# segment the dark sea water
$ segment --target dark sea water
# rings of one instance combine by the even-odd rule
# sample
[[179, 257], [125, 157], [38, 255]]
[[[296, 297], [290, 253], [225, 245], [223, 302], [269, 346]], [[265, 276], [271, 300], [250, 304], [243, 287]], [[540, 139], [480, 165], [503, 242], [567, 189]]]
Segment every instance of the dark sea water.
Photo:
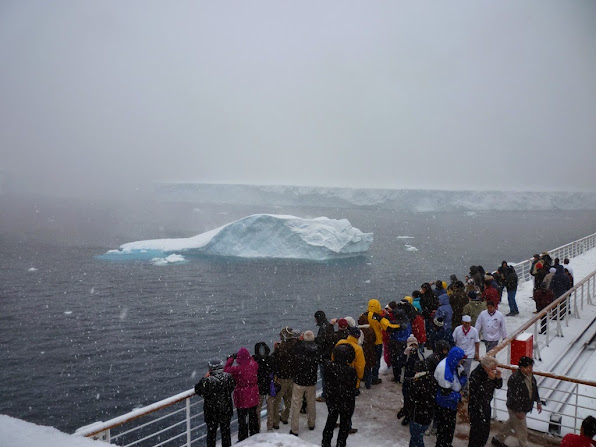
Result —
[[[0, 413], [71, 432], [80, 426], [114, 417], [193, 387], [204, 372], [206, 360], [214, 356], [224, 357], [245, 345], [252, 351], [256, 341], [274, 342], [282, 326], [289, 325], [299, 330], [315, 329], [313, 313], [322, 308], [330, 318], [349, 315], [356, 317], [365, 310], [369, 298], [379, 298], [382, 304], [410, 293], [426, 280], [447, 279], [452, 272], [463, 278], [471, 264], [482, 264], [486, 270], [496, 269], [502, 260], [521, 261], [542, 250], [554, 248], [596, 231], [595, 211], [547, 212], [418, 213], [352, 209], [233, 207], [157, 203], [146, 199], [132, 204], [0, 197]], [[107, 262], [96, 257], [121, 244], [142, 239], [192, 236], [253, 213], [291, 214], [303, 217], [347, 218], [356, 227], [375, 236], [368, 255], [355, 259], [323, 263], [190, 258], [188, 263], [158, 267], [148, 262]], [[419, 251], [407, 251], [405, 244], [413, 245]]]

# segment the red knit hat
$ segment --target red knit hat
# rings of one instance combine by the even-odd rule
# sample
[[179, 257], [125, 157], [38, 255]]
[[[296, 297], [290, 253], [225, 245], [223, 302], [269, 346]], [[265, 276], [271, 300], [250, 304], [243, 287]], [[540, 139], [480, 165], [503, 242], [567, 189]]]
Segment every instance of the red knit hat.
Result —
[[337, 320], [338, 327], [341, 329], [345, 329], [348, 327], [348, 323], [346, 319], [345, 318], [341, 318]]

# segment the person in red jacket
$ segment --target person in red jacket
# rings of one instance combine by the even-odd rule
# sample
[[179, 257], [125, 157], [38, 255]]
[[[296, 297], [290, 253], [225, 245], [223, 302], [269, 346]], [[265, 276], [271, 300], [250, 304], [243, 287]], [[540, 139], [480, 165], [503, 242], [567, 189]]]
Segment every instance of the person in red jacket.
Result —
[[596, 441], [593, 439], [596, 434], [596, 419], [592, 416], [588, 416], [582, 423], [580, 433], [579, 435], [573, 434], [568, 434], [563, 437], [560, 447], [592, 447], [596, 446]]
[[500, 298], [498, 290], [493, 286], [493, 277], [488, 275], [485, 278], [485, 287], [483, 292], [481, 296], [482, 296], [481, 300], [485, 302], [492, 301], [495, 305], [495, 309], [498, 310], [498, 305], [500, 302]]
[[224, 372], [231, 374], [236, 384], [233, 394], [234, 403], [237, 409], [238, 421], [238, 443], [250, 436], [259, 433], [259, 417], [256, 410], [259, 402], [259, 392], [257, 375], [258, 373], [258, 364], [252, 357], [246, 347], [241, 347], [239, 351], [228, 358], [224, 368]]

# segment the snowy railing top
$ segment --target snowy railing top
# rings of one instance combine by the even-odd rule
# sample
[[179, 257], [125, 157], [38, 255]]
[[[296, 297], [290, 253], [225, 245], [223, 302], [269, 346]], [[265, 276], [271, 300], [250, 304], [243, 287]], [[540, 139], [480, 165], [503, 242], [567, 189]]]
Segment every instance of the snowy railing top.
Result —
[[[596, 233], [594, 233], [585, 237], [554, 249], [547, 251], [553, 259], [558, 258], [562, 260], [565, 258], [572, 258], [581, 254], [591, 249], [596, 247]], [[532, 263], [532, 259], [529, 259], [516, 264], [515, 265], [515, 269], [519, 277], [525, 281], [531, 280], [530, 270]]]
[[123, 415], [109, 420], [105, 422], [98, 422], [78, 429], [75, 433], [75, 435], [87, 437], [93, 436], [102, 432], [124, 424], [133, 420], [177, 403], [193, 396], [195, 393], [194, 388], [149, 405], [132, 411]]

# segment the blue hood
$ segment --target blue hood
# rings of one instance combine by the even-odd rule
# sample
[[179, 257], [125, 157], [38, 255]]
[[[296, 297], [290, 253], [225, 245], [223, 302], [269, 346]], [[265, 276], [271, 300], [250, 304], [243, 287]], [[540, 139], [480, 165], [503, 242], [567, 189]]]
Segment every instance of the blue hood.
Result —
[[464, 358], [465, 354], [463, 349], [459, 347], [453, 347], [449, 352], [446, 359], [446, 365], [445, 372], [444, 376], [447, 381], [452, 382], [455, 376], [459, 362]]

